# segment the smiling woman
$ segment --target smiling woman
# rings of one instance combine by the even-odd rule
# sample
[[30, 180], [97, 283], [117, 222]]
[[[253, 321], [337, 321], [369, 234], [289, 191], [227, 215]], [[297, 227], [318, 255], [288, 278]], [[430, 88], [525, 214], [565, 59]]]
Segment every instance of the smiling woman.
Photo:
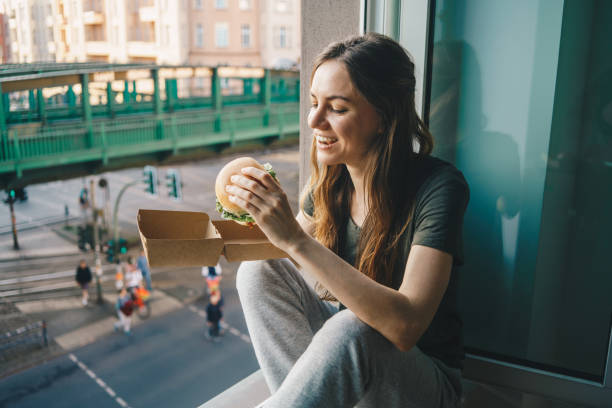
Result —
[[[244, 262], [238, 270], [237, 285], [255, 352], [272, 395], [262, 406], [268, 407], [400, 407], [456, 407], [461, 395], [462, 342], [461, 321], [456, 308], [457, 269], [463, 262], [461, 235], [463, 217], [470, 191], [461, 173], [453, 165], [430, 156], [434, 140], [416, 113], [414, 102], [415, 89], [414, 66], [405, 50], [393, 40], [378, 34], [367, 34], [330, 44], [317, 58], [311, 79], [311, 108], [307, 122], [313, 130], [312, 173], [302, 198], [300, 214], [294, 219], [281, 185], [263, 170], [253, 167], [241, 168], [241, 174], [233, 176], [227, 189], [231, 202], [249, 212], [271, 242], [287, 252], [301, 267], [301, 272], [288, 260]], [[305, 283], [303, 273], [318, 281], [319, 294]]]

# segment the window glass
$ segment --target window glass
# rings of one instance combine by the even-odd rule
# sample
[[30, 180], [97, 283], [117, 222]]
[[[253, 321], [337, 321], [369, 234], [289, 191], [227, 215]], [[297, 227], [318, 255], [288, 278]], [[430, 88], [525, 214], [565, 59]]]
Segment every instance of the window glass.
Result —
[[221, 48], [222, 48], [228, 47], [228, 24], [226, 23], [216, 23], [215, 26], [215, 41], [216, 47]]
[[241, 44], [243, 48], [249, 48], [250, 46], [250, 27], [248, 24], [245, 24], [241, 25]]
[[215, 8], [218, 9], [223, 9], [227, 8], [227, 0], [215, 0]]
[[461, 269], [460, 304], [463, 318], [466, 348], [470, 351], [593, 380], [602, 380], [608, 347], [612, 309], [611, 239], [612, 217], [612, 57], [608, 43], [612, 35], [612, 1], [549, 0], [508, 2], [481, 0], [436, 1], [429, 115], [429, 124], [436, 143], [434, 155], [453, 163], [463, 172], [470, 186], [471, 196], [464, 223], [465, 266]]
[[202, 24], [198, 23], [196, 26], [195, 34], [196, 38], [195, 39], [196, 47], [202, 48], [203, 46], [203, 28]]

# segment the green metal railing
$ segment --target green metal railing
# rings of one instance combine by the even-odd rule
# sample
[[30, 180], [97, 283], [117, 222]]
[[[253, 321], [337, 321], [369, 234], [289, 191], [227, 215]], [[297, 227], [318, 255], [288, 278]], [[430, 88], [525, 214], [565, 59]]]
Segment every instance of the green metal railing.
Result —
[[94, 160], [102, 160], [105, 164], [112, 158], [170, 150], [175, 152], [179, 149], [202, 146], [231, 145], [240, 142], [271, 137], [282, 137], [286, 134], [298, 133], [299, 108], [297, 103], [272, 105], [268, 115], [265, 106], [257, 105], [241, 108], [237, 107], [219, 112], [204, 110], [197, 112], [181, 112], [156, 116], [127, 117], [119, 119], [98, 120], [93, 122], [91, 132], [82, 124], [59, 125], [34, 128], [12, 129], [0, 133], [0, 173], [16, 172], [19, 179], [23, 170], [76, 163]]

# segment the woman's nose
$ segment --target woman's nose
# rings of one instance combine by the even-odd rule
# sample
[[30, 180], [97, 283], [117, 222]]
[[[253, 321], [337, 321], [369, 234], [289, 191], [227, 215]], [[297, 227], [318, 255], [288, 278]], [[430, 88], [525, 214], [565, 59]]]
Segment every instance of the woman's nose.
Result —
[[323, 109], [319, 108], [311, 107], [308, 117], [308, 124], [311, 129], [321, 129], [327, 127], [328, 125], [327, 121], [325, 117], [325, 113]]

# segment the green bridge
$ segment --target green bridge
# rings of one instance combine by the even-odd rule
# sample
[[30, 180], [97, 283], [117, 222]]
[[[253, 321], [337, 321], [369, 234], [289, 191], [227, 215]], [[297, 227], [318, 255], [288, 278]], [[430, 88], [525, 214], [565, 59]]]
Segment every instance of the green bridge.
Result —
[[134, 64], [76, 63], [72, 64], [47, 64], [3, 65], [0, 70], [0, 189], [23, 187], [29, 184], [90, 174], [139, 165], [189, 157], [207, 152], [218, 152], [226, 148], [247, 143], [270, 143], [277, 140], [297, 137], [299, 130], [299, 72], [283, 71], [241, 67], [164, 66]]

